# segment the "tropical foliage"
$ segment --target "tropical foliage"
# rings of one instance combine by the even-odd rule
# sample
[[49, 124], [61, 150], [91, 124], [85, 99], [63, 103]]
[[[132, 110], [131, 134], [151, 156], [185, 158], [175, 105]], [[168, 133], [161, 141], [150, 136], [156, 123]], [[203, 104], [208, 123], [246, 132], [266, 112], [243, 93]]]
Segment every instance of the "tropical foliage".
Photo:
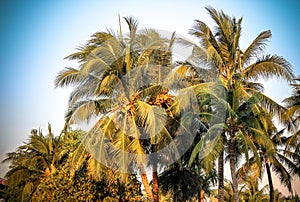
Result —
[[[203, 201], [207, 198], [218, 198], [218, 201], [298, 201], [297, 195], [285, 199], [277, 190], [273, 182], [273, 172], [293, 195], [292, 181], [294, 176], [300, 175], [299, 124], [300, 89], [290, 63], [280, 56], [264, 54], [267, 44], [272, 35], [270, 30], [261, 32], [243, 51], [240, 46], [242, 28], [242, 18], [237, 19], [211, 7], [207, 7], [208, 14], [216, 25], [212, 29], [205, 23], [197, 19], [189, 33], [198, 40], [198, 44], [185, 40], [174, 33], [168, 34], [152, 29], [138, 29], [138, 22], [132, 17], [124, 17], [129, 33], [124, 35], [120, 18], [120, 28], [116, 34], [112, 31], [96, 32], [87, 43], [65, 59], [78, 61], [78, 68], [68, 67], [59, 72], [55, 80], [55, 87], [72, 87], [65, 119], [65, 126], [60, 136], [54, 136], [49, 124], [47, 135], [43, 135], [41, 130], [32, 130], [28, 140], [14, 152], [8, 153], [4, 162], [10, 162], [10, 168], [6, 175], [8, 182], [4, 195], [7, 201], [100, 201]], [[264, 94], [261, 79], [269, 79], [274, 77], [290, 82], [294, 90], [292, 95], [284, 100], [284, 107]], [[178, 44], [186, 46], [192, 50], [188, 58], [177, 62], [175, 51]], [[224, 169], [227, 162], [230, 167], [231, 181], [224, 178]], [[268, 185], [260, 186], [260, 178], [267, 173]], [[71, 127], [82, 128], [86, 122], [89, 128], [87, 132], [80, 130], [71, 130]], [[277, 122], [283, 125], [284, 129], [277, 128]]]
[[8, 177], [8, 181], [9, 199], [12, 201], [18, 200], [19, 201], [29, 201], [35, 192], [41, 181], [45, 180], [51, 176], [57, 169], [57, 165], [62, 159], [66, 151], [60, 148], [61, 146], [58, 138], [55, 138], [53, 134], [49, 124], [48, 131], [48, 135], [44, 136], [41, 130], [38, 131], [34, 129], [31, 132], [28, 143], [17, 148], [16, 152], [8, 153], [7, 157], [3, 162], [11, 162], [10, 169], [6, 175]]
[[[174, 32], [167, 40], [156, 31], [151, 29], [144, 29], [137, 33], [137, 22], [132, 18], [125, 18], [130, 32], [128, 37], [123, 36], [120, 29], [120, 35], [115, 36], [111, 33], [96, 33], [80, 53], [71, 54], [68, 58], [73, 59], [80, 59], [81, 64], [78, 70], [68, 68], [60, 72], [56, 80], [56, 86], [71, 86], [75, 87], [70, 97], [69, 108], [66, 118], [68, 124], [78, 121], [88, 121], [92, 118], [96, 120], [94, 127], [90, 130], [83, 143], [92, 155], [104, 165], [120, 170], [125, 173], [131, 172], [140, 173], [149, 200], [158, 201], [157, 168], [165, 166], [175, 161], [179, 152], [177, 147], [186, 148], [180, 143], [187, 144], [195, 121], [192, 99], [189, 95], [194, 92], [190, 89], [189, 80], [193, 80], [194, 72], [186, 66], [172, 62], [172, 48], [175, 38]], [[152, 168], [152, 189], [151, 191], [145, 170]], [[81, 57], [86, 52], [92, 50], [88, 56]], [[80, 159], [84, 152], [78, 152], [78, 159]], [[180, 139], [184, 134], [184, 142]], [[106, 167], [98, 166], [99, 170]], [[84, 147], [80, 145], [79, 149]], [[172, 145], [176, 142], [176, 146]], [[161, 152], [162, 148], [165, 152]]]
[[[262, 93], [263, 88], [262, 84], [255, 82], [260, 78], [279, 77], [291, 82], [294, 77], [290, 64], [282, 57], [275, 55], [263, 55], [263, 51], [269, 38], [272, 36], [269, 30], [259, 34], [249, 46], [244, 51], [240, 49], [239, 43], [241, 34], [241, 28], [242, 18], [238, 19], [230, 17], [220, 10], [220, 12], [208, 6], [207, 11], [216, 24], [216, 26], [213, 31], [202, 21], [197, 20], [193, 28], [189, 32], [200, 40], [200, 47], [197, 47], [199, 55], [197, 56], [212, 62], [211, 66], [217, 70], [218, 76], [222, 83], [224, 88], [225, 94], [222, 99], [226, 110], [226, 114], [223, 129], [219, 131], [217, 136], [218, 142], [215, 146], [215, 151], [205, 157], [213, 160], [219, 157], [219, 161], [223, 162], [223, 151], [227, 151], [230, 165], [234, 197], [234, 201], [240, 201], [239, 196], [238, 183], [236, 175], [236, 168], [238, 161], [243, 153], [247, 162], [249, 161], [249, 149], [253, 154], [256, 162], [261, 166], [261, 161], [259, 157], [259, 148], [255, 145], [261, 145], [269, 151], [274, 151], [270, 136], [265, 132], [267, 129], [264, 124], [269, 118], [267, 114], [275, 115], [281, 119], [284, 115], [286, 109]], [[202, 146], [203, 138], [196, 147], [193, 153], [191, 162], [199, 150], [203, 150]], [[219, 200], [224, 201], [222, 186], [220, 186], [219, 193]], [[207, 133], [207, 138], [211, 138], [211, 131], [215, 127], [211, 127]], [[223, 169], [222, 163], [219, 163], [219, 168]], [[223, 172], [221, 169], [219, 173], [221, 177]], [[219, 178], [219, 182], [223, 179]]]
[[286, 123], [288, 131], [293, 134], [287, 139], [287, 148], [293, 148], [296, 153], [299, 153], [299, 137], [298, 139], [300, 132], [299, 124], [300, 118], [300, 86], [299, 82], [300, 80], [300, 76], [299, 76], [295, 79], [295, 83], [291, 84], [291, 85], [293, 89], [292, 95], [284, 100], [283, 101], [288, 109], [286, 112]]
[[18, 148], [16, 152], [8, 153], [8, 158], [4, 161], [10, 161], [11, 165], [10, 169], [6, 176], [8, 179], [8, 186], [5, 193], [5, 197], [7, 201], [60, 201], [62, 198], [68, 201], [96, 201], [102, 200], [106, 197], [111, 197], [121, 201], [130, 201], [135, 198], [135, 201], [140, 201], [142, 197], [141, 193], [140, 184], [133, 175], [127, 183], [121, 183], [118, 179], [118, 173], [112, 173], [108, 174], [101, 181], [93, 178], [89, 172], [88, 174], [87, 168], [90, 157], [88, 156], [85, 157], [85, 164], [72, 174], [73, 169], [70, 163], [73, 159], [74, 152], [84, 135], [84, 131], [73, 131], [65, 133], [57, 137], [54, 137], [49, 124], [48, 135], [44, 136], [41, 130], [38, 131], [33, 129], [28, 142]]

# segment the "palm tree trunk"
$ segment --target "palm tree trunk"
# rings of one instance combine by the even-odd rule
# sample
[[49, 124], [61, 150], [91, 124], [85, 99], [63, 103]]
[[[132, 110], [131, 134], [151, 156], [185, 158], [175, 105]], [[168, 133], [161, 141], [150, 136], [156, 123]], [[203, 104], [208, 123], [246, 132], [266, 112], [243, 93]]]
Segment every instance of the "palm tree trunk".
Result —
[[268, 162], [265, 162], [266, 169], [267, 173], [269, 186], [270, 190], [269, 194], [270, 200], [270, 202], [274, 202], [274, 189], [272, 179], [271, 173], [270, 166]]
[[145, 169], [141, 166], [140, 170], [141, 172], [141, 176], [142, 182], [144, 186], [146, 193], [147, 199], [148, 197], [149, 202], [153, 202], [154, 200], [153, 195], [148, 179]]
[[153, 194], [154, 202], [159, 202], [159, 195], [158, 180], [158, 174], [156, 169], [154, 165], [153, 167], [152, 178], [153, 178], [152, 181], [152, 190]]
[[224, 152], [223, 150], [220, 154], [219, 158], [218, 159], [218, 201], [220, 202], [224, 202]]
[[239, 202], [238, 186], [237, 177], [236, 179], [235, 162], [235, 147], [233, 134], [232, 136], [231, 134], [230, 145], [229, 155], [230, 159], [230, 167], [232, 180], [233, 186], [234, 196], [235, 202]]

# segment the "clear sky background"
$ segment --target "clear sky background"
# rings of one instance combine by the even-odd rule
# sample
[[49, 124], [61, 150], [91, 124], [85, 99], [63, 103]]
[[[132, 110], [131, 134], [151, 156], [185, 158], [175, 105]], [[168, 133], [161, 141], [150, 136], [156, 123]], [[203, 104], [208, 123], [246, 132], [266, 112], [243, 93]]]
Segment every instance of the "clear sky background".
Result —
[[[32, 128], [41, 128], [47, 133], [47, 122], [51, 123], [56, 135], [60, 132], [64, 124], [64, 114], [67, 108], [67, 102], [70, 90], [66, 89], [54, 89], [54, 80], [58, 72], [64, 67], [70, 66], [75, 67], [76, 63], [65, 60], [62, 58], [76, 51], [76, 47], [85, 43], [94, 32], [107, 30], [106, 28], [118, 29], [118, 13], [122, 16], [135, 16], [139, 21], [139, 28], [149, 27], [176, 32], [193, 40], [188, 34], [194, 20], [198, 19], [205, 22], [212, 28], [213, 24], [206, 11], [205, 6], [211, 6], [237, 18], [243, 17], [241, 49], [245, 48], [260, 32], [270, 29], [273, 35], [265, 52], [280, 55], [287, 59], [293, 66], [296, 74], [300, 75], [300, 56], [299, 52], [300, 42], [300, 1], [296, 0], [190, 0], [183, 1], [173, 0], [163, 0], [142, 1], [135, 0], [119, 1], [113, 0], [109, 1], [95, 0], [59, 0], [55, 1], [45, 0], [13, 0], [7, 1], [1, 0], [0, 5], [0, 161], [4, 158], [6, 153], [12, 151], [26, 140]], [[265, 93], [279, 102], [290, 95], [290, 88], [285, 82], [274, 80], [265, 82]], [[0, 167], [0, 178], [7, 170], [7, 165], [3, 163]]]

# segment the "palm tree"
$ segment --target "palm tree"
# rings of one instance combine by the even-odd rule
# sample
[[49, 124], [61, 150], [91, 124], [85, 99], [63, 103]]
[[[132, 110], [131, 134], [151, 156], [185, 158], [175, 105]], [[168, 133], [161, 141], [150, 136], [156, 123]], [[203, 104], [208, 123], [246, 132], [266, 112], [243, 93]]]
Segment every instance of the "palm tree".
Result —
[[84, 156], [83, 165], [73, 173], [73, 163], [72, 163], [74, 152], [80, 143], [80, 141], [86, 132], [78, 130], [74, 131], [69, 131], [60, 136], [60, 140], [62, 141], [62, 147], [68, 149], [68, 153], [57, 167], [57, 171], [48, 178], [42, 181], [37, 188], [37, 189], [32, 197], [32, 201], [55, 201], [63, 199], [67, 201], [93, 201], [104, 200], [107, 195], [118, 199], [118, 201], [141, 201], [141, 193], [140, 184], [134, 175], [128, 177], [127, 183], [124, 183], [119, 180], [120, 174], [111, 170], [107, 170], [106, 173], [102, 173], [106, 176], [98, 180], [93, 177], [93, 159], [91, 155]]
[[[228, 97], [226, 99], [231, 109], [235, 106], [237, 106], [232, 96], [236, 88], [236, 85], [241, 85], [240, 89], [248, 94], [247, 99], [253, 95], [259, 96], [259, 104], [269, 111], [281, 117], [283, 116], [284, 108], [262, 93], [262, 86], [258, 83], [253, 82], [260, 78], [279, 77], [291, 82], [294, 77], [291, 66], [284, 58], [276, 55], [264, 55], [262, 54], [268, 40], [271, 36], [270, 30], [262, 32], [258, 35], [245, 51], [242, 51], [239, 46], [239, 42], [241, 34], [241, 27], [242, 19], [231, 18], [222, 11], [218, 11], [210, 7], [206, 8], [216, 25], [214, 33], [203, 21], [196, 20], [194, 27], [190, 30], [190, 34], [200, 39], [200, 47], [197, 47], [198, 56], [207, 61], [211, 61], [212, 65], [218, 72], [218, 77], [222, 82]], [[236, 142], [234, 140], [239, 130], [231, 130], [227, 134], [229, 145], [229, 151], [231, 172], [234, 191], [235, 201], [239, 201], [238, 192], [238, 184], [235, 175], [235, 154], [234, 150]], [[229, 113], [225, 120], [228, 127], [236, 118]], [[220, 202], [224, 196], [219, 195]], [[218, 173], [222, 176], [222, 170]], [[220, 189], [218, 193], [224, 193]], [[219, 165], [223, 164], [221, 159]], [[221, 168], [224, 166], [218, 166]]]
[[[287, 139], [284, 135], [284, 129], [278, 132], [271, 118], [270, 114], [265, 113], [260, 115], [259, 122], [263, 130], [261, 130], [262, 133], [266, 133], [271, 140], [273, 145], [257, 144], [258, 149], [260, 150], [259, 154], [261, 159], [261, 166], [259, 166], [252, 156], [249, 161], [243, 165], [243, 171], [245, 172], [246, 170], [251, 171], [256, 170], [257, 174], [259, 178], [262, 174], [263, 167], [265, 167], [268, 179], [269, 191], [269, 198], [270, 202], [275, 201], [275, 192], [271, 172], [271, 168], [279, 178], [282, 184], [283, 184], [288, 188], [291, 193], [293, 192], [291, 183], [293, 175], [299, 175], [299, 165], [296, 164], [291, 157], [291, 156], [299, 158], [299, 154], [289, 151], [289, 155], [287, 155], [287, 151], [284, 147], [286, 144], [286, 139]], [[255, 169], [252, 167], [255, 166]]]
[[300, 133], [299, 123], [300, 119], [300, 83], [296, 83], [300, 81], [300, 76], [299, 76], [295, 79], [295, 83], [291, 84], [290, 84], [293, 88], [293, 92], [291, 96], [283, 100], [283, 101], [288, 109], [286, 112], [286, 122], [288, 131], [292, 133], [292, 135], [288, 138], [287, 143], [287, 149], [292, 148], [294, 148], [296, 152], [300, 151], [299, 143], [297, 140]]
[[258, 181], [258, 176], [248, 175], [244, 182], [244, 186], [241, 189], [240, 196], [242, 201], [253, 202], [259, 201], [263, 201], [268, 202], [269, 200], [269, 198], [267, 194], [265, 194], [266, 190], [267, 190], [268, 186], [266, 185], [260, 189], [259, 190]]
[[296, 174], [300, 175], [297, 172], [298, 169], [296, 164], [290, 159], [285, 155], [285, 150], [281, 148], [285, 145], [283, 141], [282, 142], [283, 137], [281, 137], [283, 132], [279, 133], [272, 134], [271, 138], [274, 145], [273, 150], [272, 150], [268, 152], [266, 148], [261, 148], [261, 154], [262, 162], [264, 163], [267, 174], [269, 187], [270, 192], [269, 193], [270, 202], [276, 201], [275, 200], [275, 192], [272, 178], [271, 169], [274, 171], [277, 176], [279, 176], [280, 182], [286, 186], [291, 193], [293, 192], [291, 183], [293, 174], [294, 175]]
[[188, 201], [192, 199], [192, 198], [196, 198], [199, 197], [201, 188], [199, 176], [194, 172], [191, 171], [187, 168], [179, 168], [177, 165], [166, 170], [160, 174], [159, 179], [159, 186], [160, 184], [162, 194], [166, 195], [169, 194], [173, 197], [173, 201]]
[[[216, 124], [210, 127], [206, 133], [195, 147], [190, 158], [190, 164], [199, 152], [204, 156], [204, 161], [209, 162], [213, 162], [224, 149], [225, 147], [229, 153], [229, 157], [231, 167], [235, 166], [233, 164], [242, 153], [244, 154], [247, 161], [249, 160], [249, 149], [251, 150], [257, 163], [260, 164], [259, 152], [256, 144], [260, 144], [271, 149], [272, 143], [267, 134], [263, 132], [263, 127], [259, 125], [263, 117], [261, 114], [264, 110], [258, 105], [259, 99], [259, 95], [250, 95], [245, 91], [240, 83], [236, 83], [235, 88], [225, 96], [226, 100], [219, 98], [219, 102], [225, 103], [227, 107], [227, 113], [231, 115], [227, 119], [228, 122], [224, 124]], [[228, 141], [224, 141], [231, 133], [235, 134], [234, 140], [236, 144], [234, 148], [232, 146], [232, 142]], [[206, 141], [210, 142], [206, 145], [203, 145]], [[232, 176], [236, 177], [235, 171]], [[233, 155], [235, 159], [232, 159]]]
[[[158, 201], [158, 166], [163, 167], [178, 158], [177, 147], [174, 143], [173, 138], [180, 140], [185, 133], [184, 143], [188, 142], [188, 125], [193, 123], [191, 113], [185, 116], [185, 111], [195, 111], [190, 104], [191, 97], [187, 96], [191, 91], [189, 81], [184, 79], [191, 70], [184, 65], [176, 64], [176, 68], [172, 63], [172, 48], [175, 38], [174, 32], [168, 40], [160, 36], [156, 30], [146, 29], [137, 34], [137, 22], [132, 18], [125, 18], [130, 31], [128, 38], [123, 36], [121, 30], [119, 36], [115, 36], [111, 33], [96, 33], [86, 46], [82, 47], [80, 51], [67, 57], [71, 59], [78, 59], [81, 63], [79, 69], [68, 68], [60, 72], [55, 81], [56, 87], [73, 86], [75, 87], [70, 97], [68, 113], [66, 115], [66, 122], [70, 124], [82, 121], [96, 120], [95, 124], [78, 148], [74, 161], [79, 167], [81, 156], [91, 152], [95, 160], [96, 170], [101, 170], [105, 168], [101, 164], [120, 170], [125, 173], [139, 171], [149, 200]], [[152, 167], [152, 191], [147, 178], [146, 169]], [[166, 146], [169, 151], [159, 152], [161, 150], [165, 151]]]
[[280, 192], [278, 193], [278, 190], [276, 190], [278, 194], [278, 198], [277, 202], [278, 201], [282, 200], [280, 201], [290, 202], [299, 202], [300, 200], [299, 196], [298, 195], [294, 195], [287, 197], [283, 197], [282, 194], [280, 196]]
[[232, 182], [228, 180], [225, 180], [224, 191], [224, 200], [227, 202], [227, 201], [230, 202], [234, 202], [235, 200], [234, 195], [234, 191]]
[[285, 137], [283, 130], [272, 135], [271, 138], [274, 144], [274, 151], [268, 154], [263, 151], [263, 157], [265, 160], [265, 165], [268, 177], [270, 188], [270, 202], [273, 197], [275, 198], [275, 192], [273, 186], [271, 174], [271, 168], [279, 178], [281, 183], [288, 188], [289, 191], [292, 195], [293, 193], [292, 181], [294, 176], [300, 176], [299, 165], [300, 154], [296, 151], [291, 151], [289, 148], [288, 149], [291, 137]]
[[58, 163], [65, 154], [66, 150], [61, 149], [60, 141], [58, 137], [54, 137], [53, 132], [52, 134], [50, 123], [48, 126], [48, 135], [44, 136], [40, 130], [33, 129], [27, 143], [19, 147], [18, 147], [17, 151], [7, 154], [8, 157], [2, 162], [10, 162], [11, 164], [9, 171], [5, 174], [8, 179], [8, 185], [9, 189], [12, 194], [9, 200], [30, 201], [35, 191], [39, 185], [42, 181], [48, 178], [56, 171]]

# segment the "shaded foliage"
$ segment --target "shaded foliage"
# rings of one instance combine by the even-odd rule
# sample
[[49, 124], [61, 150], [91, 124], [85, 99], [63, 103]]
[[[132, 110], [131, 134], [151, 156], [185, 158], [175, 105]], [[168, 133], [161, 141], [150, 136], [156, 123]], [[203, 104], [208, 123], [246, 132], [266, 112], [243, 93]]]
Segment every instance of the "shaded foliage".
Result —
[[49, 134], [45, 137], [41, 131], [33, 130], [28, 142], [21, 146], [14, 152], [8, 154], [8, 158], [4, 161], [10, 161], [10, 169], [6, 175], [8, 179], [8, 186], [5, 192], [5, 200], [10, 201], [59, 201], [63, 199], [67, 201], [102, 201], [107, 197], [112, 197], [120, 201], [141, 201], [142, 197], [140, 184], [134, 176], [129, 176], [128, 183], [120, 182], [118, 173], [114, 173], [110, 171], [100, 180], [93, 178], [87, 169], [90, 156], [85, 156], [84, 162], [82, 166], [74, 172], [71, 162], [73, 159], [74, 152], [80, 144], [85, 132], [81, 131], [74, 131], [66, 132], [57, 137], [52, 134], [50, 124], [49, 126]]

